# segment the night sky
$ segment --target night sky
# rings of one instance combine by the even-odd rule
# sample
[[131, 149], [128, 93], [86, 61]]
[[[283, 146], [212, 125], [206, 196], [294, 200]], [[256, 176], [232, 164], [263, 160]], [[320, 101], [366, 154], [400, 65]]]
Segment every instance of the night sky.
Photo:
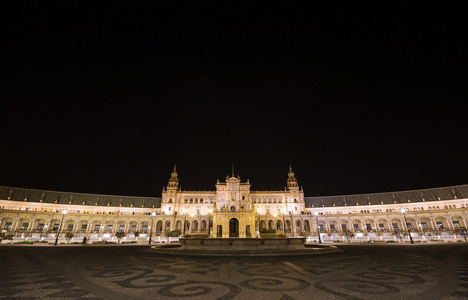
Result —
[[280, 190], [284, 188], [290, 163], [307, 196], [333, 195], [427, 188], [468, 183], [467, 71], [465, 38], [466, 12], [461, 7], [402, 2], [357, 4], [336, 2], [316, 4], [230, 3], [190, 4], [172, 1], [149, 7], [131, 2], [121, 5], [111, 2], [104, 4], [62, 1], [55, 4], [49, 2], [11, 3], [2, 12], [0, 62], [1, 77], [0, 106], [1, 137], [0, 158], [0, 185], [75, 192], [145, 196], [159, 196], [176, 162], [183, 190], [213, 190], [217, 179], [224, 180], [233, 163], [242, 180], [250, 179], [252, 190]]

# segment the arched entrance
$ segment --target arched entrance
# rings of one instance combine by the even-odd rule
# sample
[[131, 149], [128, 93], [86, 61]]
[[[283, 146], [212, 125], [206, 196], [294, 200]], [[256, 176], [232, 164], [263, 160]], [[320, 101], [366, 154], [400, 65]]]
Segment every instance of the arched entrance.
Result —
[[229, 236], [232, 237], [238, 237], [239, 235], [239, 223], [238, 219], [234, 218], [232, 218], [229, 222]]

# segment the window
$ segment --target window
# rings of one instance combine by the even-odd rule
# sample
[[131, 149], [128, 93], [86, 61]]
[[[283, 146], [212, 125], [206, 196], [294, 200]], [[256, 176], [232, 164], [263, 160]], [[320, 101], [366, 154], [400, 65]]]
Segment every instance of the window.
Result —
[[454, 228], [460, 228], [460, 226], [459, 221], [452, 221]]
[[184, 203], [188, 203], [188, 199], [186, 197], [184, 200]]
[[120, 225], [119, 230], [120, 231], [124, 231], [125, 229], [125, 225]]
[[136, 231], [136, 225], [131, 225], [131, 231], [134, 232]]
[[407, 229], [410, 230], [412, 229], [412, 224], [410, 223], [406, 223]]
[[385, 230], [385, 228], [383, 223], [379, 223], [378, 226], [379, 224], [379, 229], [381, 230]]
[[421, 222], [421, 228], [423, 229], [427, 229], [428, 228], [426, 222]]
[[73, 231], [74, 225], [73, 224], [69, 224], [68, 227], [67, 231]]
[[29, 225], [29, 223], [23, 223], [21, 229], [22, 230], [27, 230]]
[[438, 229], [444, 229], [443, 224], [442, 222], [436, 222], [437, 228]]
[[372, 224], [366, 224], [366, 230], [372, 230], [371, 225]]
[[100, 229], [100, 225], [95, 225], [95, 227], [94, 231], [99, 231]]
[[4, 229], [9, 230], [12, 228], [12, 222], [6, 222], [5, 225]]
[[333, 224], [328, 225], [330, 226], [330, 230], [333, 231], [335, 231], [335, 225]]
[[86, 231], [87, 229], [87, 224], [82, 224], [81, 229], [81, 231]]
[[52, 231], [58, 231], [59, 227], [59, 224], [54, 224], [53, 227]]
[[343, 231], [346, 230], [347, 230], [347, 228], [346, 224], [342, 224], [341, 226]]
[[324, 226], [322, 225], [318, 225], [320, 231], [323, 231], [324, 230]]
[[394, 230], [398, 230], [398, 224], [396, 223], [392, 223], [392, 227]]
[[359, 225], [357, 224], [353, 224], [354, 231], [355, 230], [359, 230]]
[[147, 232], [148, 230], [148, 225], [143, 225], [142, 230], [143, 232]]
[[37, 229], [38, 230], [43, 230], [44, 228], [44, 223], [39, 223]]
[[108, 225], [107, 227], [107, 231], [112, 231], [113, 227], [113, 225]]

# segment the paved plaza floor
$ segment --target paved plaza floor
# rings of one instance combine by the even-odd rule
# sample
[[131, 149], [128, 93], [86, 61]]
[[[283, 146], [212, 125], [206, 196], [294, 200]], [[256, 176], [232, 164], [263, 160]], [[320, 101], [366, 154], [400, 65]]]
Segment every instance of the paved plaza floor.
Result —
[[343, 252], [323, 255], [290, 257], [205, 257], [171, 256], [150, 252], [148, 246], [9, 246], [0, 246], [0, 298], [11, 299], [104, 299], [270, 299], [468, 299], [468, 244], [463, 243], [447, 244], [411, 245], [339, 245]]

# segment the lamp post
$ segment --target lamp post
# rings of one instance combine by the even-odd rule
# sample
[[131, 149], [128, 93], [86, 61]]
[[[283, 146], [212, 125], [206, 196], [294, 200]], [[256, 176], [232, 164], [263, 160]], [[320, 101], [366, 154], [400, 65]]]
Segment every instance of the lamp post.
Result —
[[186, 208], [184, 211], [184, 217], [183, 232], [183, 236], [185, 239], [186, 225], [186, 216], [188, 211]]
[[152, 214], [152, 222], [150, 230], [149, 243], [150, 245], [151, 243], [152, 235], [154, 222], [154, 218], [156, 214], [154, 211]]
[[408, 227], [407, 223], [406, 214], [405, 216], [406, 210], [403, 208], [400, 209], [400, 210], [402, 213], [404, 217], [405, 224], [410, 240], [411, 244], [414, 244], [410, 231], [409, 227]]
[[322, 243], [321, 238], [320, 232], [320, 228], [318, 222], [318, 217], [319, 213], [320, 212], [316, 211], [314, 213], [316, 219], [316, 223], [318, 232], [319, 243]]
[[211, 237], [211, 232], [210, 228], [211, 230], [210, 221], [211, 223], [210, 219], [211, 215], [213, 211], [214, 210], [210, 209], [208, 211], [208, 237]]
[[57, 233], [55, 243], [54, 245], [56, 246], [58, 243], [58, 241], [61, 229], [64, 219], [65, 215], [67, 214], [67, 210], [63, 210], [62, 213], [63, 214], [59, 228], [58, 232]]

